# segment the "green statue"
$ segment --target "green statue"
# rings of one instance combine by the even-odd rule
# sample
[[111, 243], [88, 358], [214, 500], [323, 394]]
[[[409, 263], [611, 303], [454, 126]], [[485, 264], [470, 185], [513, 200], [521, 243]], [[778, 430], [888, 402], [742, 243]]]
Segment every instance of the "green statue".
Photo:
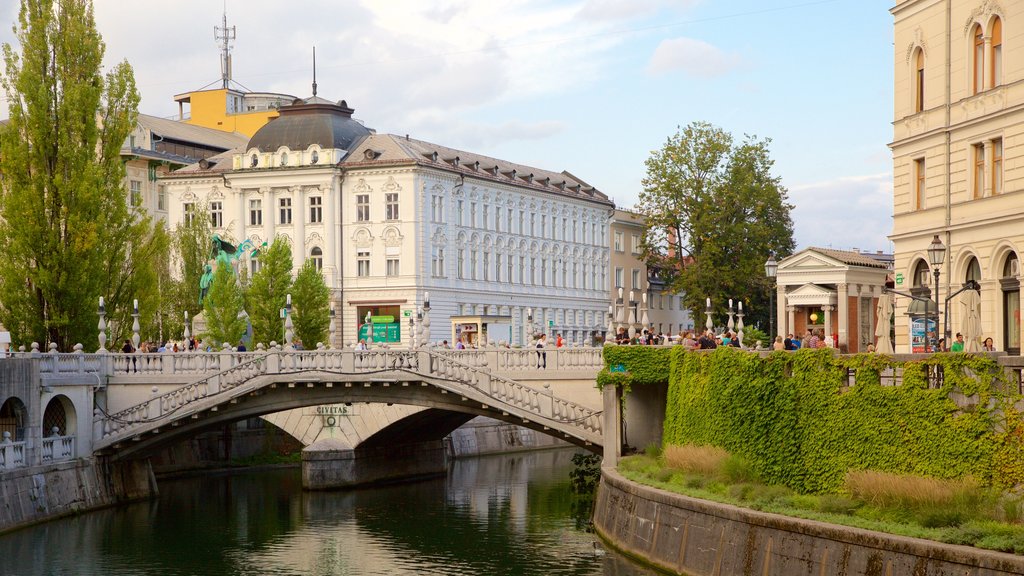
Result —
[[258, 253], [260, 248], [266, 247], [266, 241], [259, 248], [255, 248], [251, 239], [246, 239], [236, 247], [215, 234], [212, 238], [211, 245], [210, 259], [204, 267], [203, 275], [201, 276], [199, 286], [200, 290], [199, 303], [201, 307], [213, 280], [214, 273], [219, 265], [231, 266], [246, 253], [253, 257]]

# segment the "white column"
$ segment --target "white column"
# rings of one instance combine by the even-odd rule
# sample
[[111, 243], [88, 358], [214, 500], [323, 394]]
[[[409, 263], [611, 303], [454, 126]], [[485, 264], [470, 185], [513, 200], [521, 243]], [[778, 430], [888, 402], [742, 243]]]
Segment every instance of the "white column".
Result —
[[775, 315], [776, 321], [776, 335], [769, 335], [769, 345], [774, 342], [774, 337], [780, 334], [784, 337], [792, 330], [793, 322], [792, 315], [787, 316], [787, 299], [785, 287], [781, 285], [776, 285], [775, 310], [771, 311]]
[[833, 306], [823, 306], [824, 316], [824, 333], [825, 331], [824, 337], [831, 339], [832, 337], [832, 329], [831, 312], [836, 308]]
[[[247, 227], [249, 223], [246, 202], [246, 194], [244, 189], [235, 189], [238, 201], [238, 209], [239, 235], [237, 239], [239, 244], [247, 238]], [[240, 259], [239, 264], [240, 267], [247, 266], [249, 260], [247, 259]]]
[[848, 336], [849, 332], [848, 328], [849, 306], [849, 288], [847, 283], [840, 283], [838, 286], [838, 343], [840, 347], [849, 350], [848, 341]]
[[305, 220], [307, 217], [303, 188], [299, 186], [292, 186], [289, 190], [292, 202], [294, 234], [293, 245], [293, 265], [296, 270], [301, 268], [307, 257], [305, 242]]
[[787, 321], [788, 321], [786, 334], [793, 332], [795, 338], [800, 338], [804, 335], [795, 333], [795, 314], [796, 306], [786, 306], [787, 316]]
[[260, 195], [263, 202], [264, 218], [263, 222], [265, 239], [268, 245], [272, 244], [275, 238], [275, 224], [277, 216], [277, 207], [275, 201], [275, 195], [273, 189], [269, 187], [264, 187], [260, 189]]

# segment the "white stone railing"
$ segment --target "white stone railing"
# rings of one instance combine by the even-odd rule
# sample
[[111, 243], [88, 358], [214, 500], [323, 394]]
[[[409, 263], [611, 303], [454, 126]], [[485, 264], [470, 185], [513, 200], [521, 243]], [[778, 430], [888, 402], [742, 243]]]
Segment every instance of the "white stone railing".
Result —
[[8, 470], [26, 466], [26, 441], [14, 442], [6, 439], [0, 443], [0, 470]]
[[53, 436], [42, 439], [41, 448], [41, 458], [44, 463], [70, 460], [75, 457], [75, 435], [67, 436]]

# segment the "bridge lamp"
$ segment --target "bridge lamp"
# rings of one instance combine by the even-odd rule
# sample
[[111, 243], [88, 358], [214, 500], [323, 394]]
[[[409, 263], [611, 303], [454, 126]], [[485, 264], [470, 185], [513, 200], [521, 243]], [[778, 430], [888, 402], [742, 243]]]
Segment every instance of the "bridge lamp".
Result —
[[770, 298], [769, 315], [770, 328], [769, 337], [769, 344], [773, 343], [776, 335], [774, 325], [775, 316], [774, 295], [776, 289], [774, 283], [777, 273], [778, 264], [774, 257], [774, 254], [770, 254], [768, 259], [764, 265], [766, 276], [773, 285], [770, 288], [769, 294]]

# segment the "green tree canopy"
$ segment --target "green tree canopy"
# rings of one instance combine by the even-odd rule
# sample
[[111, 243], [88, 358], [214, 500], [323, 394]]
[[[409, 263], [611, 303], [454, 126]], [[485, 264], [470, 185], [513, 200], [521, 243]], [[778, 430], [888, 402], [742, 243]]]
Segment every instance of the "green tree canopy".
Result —
[[254, 342], [267, 344], [271, 341], [283, 342], [284, 330], [279, 310], [285, 306], [286, 298], [292, 286], [292, 272], [293, 264], [290, 246], [279, 236], [272, 243], [268, 249], [261, 252], [258, 259], [260, 266], [259, 270], [253, 274], [247, 294], [247, 309], [253, 329]]
[[204, 314], [208, 325], [203, 339], [208, 339], [218, 346], [224, 343], [234, 345], [238, 343], [246, 331], [246, 323], [244, 316], [239, 317], [243, 309], [244, 299], [242, 291], [231, 267], [222, 264], [217, 267], [209, 292], [204, 300]]
[[[100, 72], [105, 47], [95, 27], [92, 4], [89, 0], [22, 0], [15, 33], [21, 52], [8, 44], [3, 44], [4, 72], [1, 82], [8, 102], [9, 120], [0, 130], [0, 254], [0, 321], [12, 331], [16, 340], [52, 341], [65, 351], [76, 342], [95, 342], [97, 297], [105, 296], [109, 313], [127, 328], [132, 297], [145, 301], [145, 295], [154, 291], [156, 254], [166, 249], [166, 240], [155, 230], [148, 216], [127, 207], [120, 148], [135, 124], [139, 99], [131, 67], [123, 61], [104, 76]], [[113, 341], [118, 341], [124, 334], [114, 334]]]
[[711, 297], [720, 324], [729, 298], [745, 301], [749, 315], [745, 321], [749, 326], [759, 319], [767, 324], [770, 281], [765, 276], [763, 265], [771, 253], [780, 259], [794, 250], [793, 227], [786, 191], [779, 177], [770, 174], [774, 163], [769, 154], [770, 140], [747, 136], [738, 144], [722, 129], [703, 122], [695, 122], [681, 129], [645, 161], [647, 170], [637, 209], [647, 219], [643, 251], [649, 265], [657, 267], [670, 284], [670, 290], [685, 293], [684, 305], [699, 318], [705, 307], [705, 298]]
[[307, 259], [301, 268], [292, 287], [293, 307], [293, 322], [295, 335], [303, 344], [305, 348], [312, 348], [318, 343], [326, 343], [329, 335], [330, 309], [330, 291], [312, 259]]

